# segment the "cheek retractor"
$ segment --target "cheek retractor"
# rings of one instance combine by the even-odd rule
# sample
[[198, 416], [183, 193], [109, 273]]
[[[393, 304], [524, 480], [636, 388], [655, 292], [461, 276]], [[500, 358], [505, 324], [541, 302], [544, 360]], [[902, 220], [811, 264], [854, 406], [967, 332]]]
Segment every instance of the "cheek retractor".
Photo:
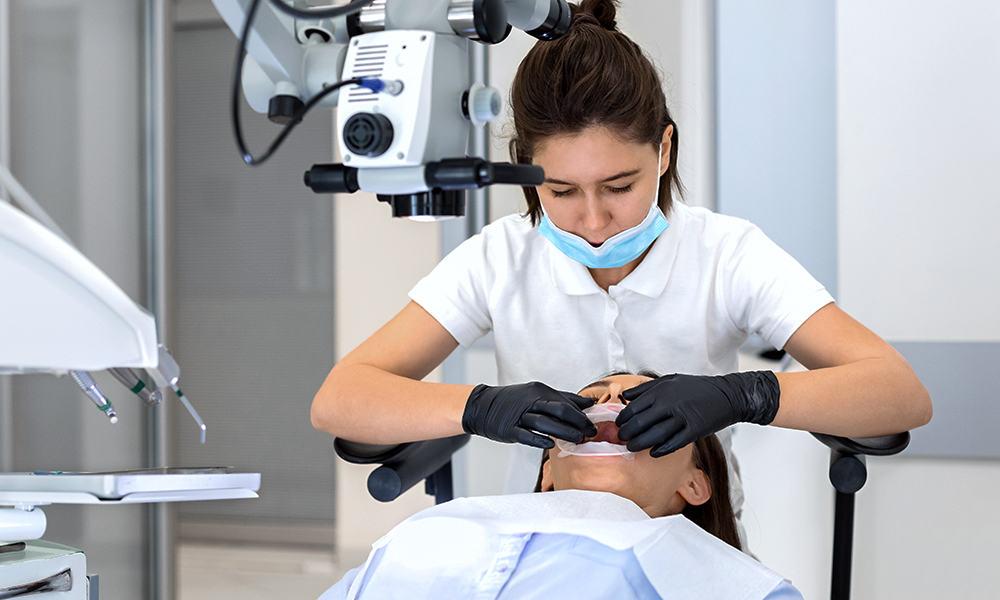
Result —
[[[580, 444], [575, 444], [564, 440], [556, 439], [555, 443], [559, 451], [557, 458], [562, 458], [568, 456], [587, 456], [591, 457], [608, 456], [619, 456], [630, 460], [634, 459], [634, 453], [629, 451], [625, 445], [605, 441], [587, 442]], [[598, 404], [584, 410], [584, 414], [596, 425], [603, 422], [614, 421], [623, 408], [624, 404]]]

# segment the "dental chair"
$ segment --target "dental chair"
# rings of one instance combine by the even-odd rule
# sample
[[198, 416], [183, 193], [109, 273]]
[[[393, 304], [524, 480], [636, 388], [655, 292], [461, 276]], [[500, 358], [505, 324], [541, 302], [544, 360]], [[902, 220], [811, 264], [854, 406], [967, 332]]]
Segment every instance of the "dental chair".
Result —
[[[437, 504], [451, 500], [453, 496], [451, 456], [468, 442], [470, 435], [462, 435], [447, 438], [394, 445], [375, 445], [358, 443], [339, 438], [334, 441], [335, 452], [344, 460], [357, 464], [380, 464], [368, 477], [367, 488], [372, 497], [383, 502], [391, 502], [423, 479], [426, 494], [433, 495]], [[814, 437], [830, 449], [829, 478], [835, 490], [834, 532], [831, 589], [831, 600], [846, 600], [850, 597], [855, 495], [863, 486], [867, 480], [866, 456], [887, 456], [900, 453], [907, 447], [910, 437], [908, 431], [900, 434], [868, 438], [849, 438], [813, 433]]]

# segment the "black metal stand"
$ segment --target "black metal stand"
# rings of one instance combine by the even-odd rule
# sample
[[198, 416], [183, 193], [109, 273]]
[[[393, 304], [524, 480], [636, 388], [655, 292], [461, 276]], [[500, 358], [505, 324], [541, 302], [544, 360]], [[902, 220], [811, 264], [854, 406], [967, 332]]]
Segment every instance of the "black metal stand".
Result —
[[831, 459], [829, 472], [830, 480], [836, 490], [834, 524], [834, 534], [831, 589], [831, 600], [849, 600], [851, 587], [852, 552], [855, 493], [863, 487], [867, 478], [867, 471], [864, 456], [859, 456], [844, 450], [834, 449], [831, 453]]
[[449, 461], [425, 480], [425, 493], [434, 496], [435, 500], [435, 504], [441, 504], [449, 501], [454, 498], [452, 471], [452, 463]]
[[855, 493], [844, 493], [837, 491], [835, 503], [833, 555], [832, 564], [831, 595], [832, 600], [849, 600], [851, 588], [852, 555]]
[[903, 451], [909, 443], [909, 433], [905, 433], [869, 438], [849, 438], [813, 433], [815, 437], [831, 449], [829, 473], [829, 478], [836, 492], [835, 504], [832, 569], [831, 580], [831, 599], [836, 600], [849, 600], [851, 591], [851, 579], [855, 494], [865, 485], [867, 478], [866, 456], [889, 456]]

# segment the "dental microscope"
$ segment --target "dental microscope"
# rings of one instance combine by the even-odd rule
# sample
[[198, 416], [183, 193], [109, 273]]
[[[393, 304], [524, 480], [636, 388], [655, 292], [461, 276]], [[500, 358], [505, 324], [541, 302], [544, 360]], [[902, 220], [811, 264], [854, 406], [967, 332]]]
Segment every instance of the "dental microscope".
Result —
[[[266, 160], [313, 106], [337, 108], [335, 136], [341, 151], [341, 162], [314, 164], [304, 174], [304, 184], [317, 193], [371, 192], [391, 207], [393, 217], [432, 220], [465, 215], [466, 191], [495, 184], [537, 186], [545, 179], [541, 167], [529, 165], [493, 162], [467, 153], [470, 130], [495, 120], [503, 106], [498, 91], [469, 78], [469, 46], [473, 43], [489, 45], [501, 43], [515, 27], [540, 40], [553, 40], [567, 33], [571, 20], [570, 5], [564, 0], [354, 0], [345, 5], [319, 9], [293, 8], [284, 0], [212, 0], [216, 8], [239, 38], [232, 94], [232, 117], [237, 146], [246, 164], [253, 166]], [[274, 141], [259, 157], [247, 150], [238, 116], [240, 87], [251, 108], [284, 127]]]

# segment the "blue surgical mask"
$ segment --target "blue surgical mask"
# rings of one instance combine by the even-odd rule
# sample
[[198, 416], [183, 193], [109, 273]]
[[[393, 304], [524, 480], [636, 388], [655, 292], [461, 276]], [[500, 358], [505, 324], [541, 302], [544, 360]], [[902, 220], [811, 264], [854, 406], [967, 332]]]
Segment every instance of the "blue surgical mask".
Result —
[[[613, 236], [597, 247], [592, 246], [586, 239], [558, 228], [544, 213], [539, 228], [539, 233], [564, 254], [570, 258], [590, 268], [614, 268], [623, 266], [642, 255], [669, 225], [658, 205], [659, 189], [659, 182], [657, 182], [656, 192], [649, 211], [643, 221], [637, 225]], [[657, 174], [659, 173], [660, 161], [658, 160]]]

